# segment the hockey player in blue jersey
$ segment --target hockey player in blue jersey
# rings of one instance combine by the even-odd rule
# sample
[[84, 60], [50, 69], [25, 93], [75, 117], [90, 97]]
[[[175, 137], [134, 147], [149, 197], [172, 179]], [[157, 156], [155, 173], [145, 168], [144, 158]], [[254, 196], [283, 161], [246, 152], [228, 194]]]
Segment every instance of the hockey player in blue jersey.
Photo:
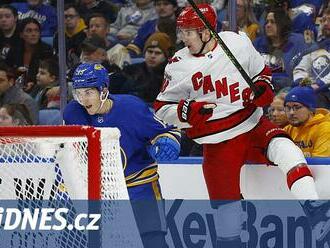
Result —
[[149, 108], [143, 101], [136, 97], [128, 95], [110, 95], [108, 91], [109, 81], [108, 73], [102, 65], [96, 64], [83, 63], [76, 68], [73, 78], [74, 99], [66, 106], [63, 116], [66, 125], [74, 124], [87, 125], [98, 127], [117, 127], [121, 132], [120, 143], [122, 150], [125, 177], [129, 195], [132, 204], [135, 217], [140, 233], [144, 247], [168, 247], [165, 240], [166, 231], [164, 211], [159, 211], [158, 206], [162, 197], [158, 180], [157, 165], [156, 161], [169, 160], [177, 159], [180, 151], [180, 133], [171, 126], [167, 126], [150, 112]]

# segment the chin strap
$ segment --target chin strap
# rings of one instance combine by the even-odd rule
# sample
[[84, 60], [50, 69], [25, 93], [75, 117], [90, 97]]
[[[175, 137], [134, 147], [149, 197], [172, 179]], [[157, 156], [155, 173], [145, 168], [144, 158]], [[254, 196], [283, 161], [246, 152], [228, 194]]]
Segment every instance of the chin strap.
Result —
[[199, 56], [201, 54], [202, 54], [203, 51], [206, 45], [212, 38], [211, 35], [208, 41], [204, 42], [202, 39], [202, 35], [203, 34], [199, 33], [200, 38], [203, 44], [199, 52], [192, 55]]
[[100, 95], [100, 99], [101, 103], [97, 111], [95, 112], [99, 112], [102, 108], [104, 104], [108, 98], [109, 94], [109, 91], [105, 92], [107, 93], [101, 92]]

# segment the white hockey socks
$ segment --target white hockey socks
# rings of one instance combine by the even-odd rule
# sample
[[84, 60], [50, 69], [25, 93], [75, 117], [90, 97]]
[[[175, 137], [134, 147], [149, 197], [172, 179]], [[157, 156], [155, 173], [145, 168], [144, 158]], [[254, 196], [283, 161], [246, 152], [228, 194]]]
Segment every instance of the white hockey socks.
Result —
[[273, 138], [269, 144], [267, 154], [268, 159], [277, 165], [284, 172], [287, 177], [288, 186], [294, 196], [298, 199], [312, 199], [314, 200], [319, 198], [315, 187], [315, 183], [313, 178], [307, 165], [306, 160], [302, 152], [290, 139], [282, 137]]
[[306, 176], [305, 176], [296, 181], [292, 184], [291, 191], [295, 198], [301, 200], [307, 199], [311, 200], [315, 200], [319, 199], [318, 195], [316, 191], [314, 179], [312, 177]]

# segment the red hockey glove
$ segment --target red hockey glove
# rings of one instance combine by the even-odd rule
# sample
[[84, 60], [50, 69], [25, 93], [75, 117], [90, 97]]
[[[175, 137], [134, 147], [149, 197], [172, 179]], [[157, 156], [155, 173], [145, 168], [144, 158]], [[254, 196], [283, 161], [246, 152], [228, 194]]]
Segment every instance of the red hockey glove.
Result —
[[271, 104], [272, 101], [274, 96], [274, 93], [270, 86], [265, 82], [261, 81], [257, 81], [255, 84], [256, 87], [259, 92], [259, 95], [255, 97], [251, 89], [249, 88], [244, 91], [243, 92], [243, 96], [244, 106], [246, 106], [251, 103], [259, 107], [263, 107]]
[[197, 125], [205, 122], [212, 116], [213, 112], [213, 110], [216, 106], [216, 104], [204, 102], [197, 102], [193, 100], [180, 100], [179, 105], [178, 103], [177, 113], [179, 118], [181, 122], [187, 122], [191, 125], [193, 126], [197, 126]]

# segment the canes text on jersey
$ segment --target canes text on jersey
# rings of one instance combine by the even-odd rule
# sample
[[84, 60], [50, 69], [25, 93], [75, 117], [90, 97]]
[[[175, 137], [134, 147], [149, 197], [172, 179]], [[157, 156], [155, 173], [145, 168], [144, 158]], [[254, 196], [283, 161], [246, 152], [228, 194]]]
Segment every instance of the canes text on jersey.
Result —
[[[196, 92], [202, 88], [204, 96], [205, 95], [214, 92], [216, 93], [216, 99], [229, 95], [231, 103], [235, 102], [241, 99], [241, 96], [239, 88], [239, 82], [236, 82], [229, 85], [227, 79], [227, 77], [224, 77], [215, 81], [214, 83], [212, 82], [211, 75], [205, 75], [204, 76], [202, 72], [197, 72], [192, 75], [191, 81], [193, 86], [193, 88]], [[243, 97], [245, 94], [244, 90], [245, 91], [250, 89], [248, 88], [247, 88], [243, 90], [242, 95]]]

